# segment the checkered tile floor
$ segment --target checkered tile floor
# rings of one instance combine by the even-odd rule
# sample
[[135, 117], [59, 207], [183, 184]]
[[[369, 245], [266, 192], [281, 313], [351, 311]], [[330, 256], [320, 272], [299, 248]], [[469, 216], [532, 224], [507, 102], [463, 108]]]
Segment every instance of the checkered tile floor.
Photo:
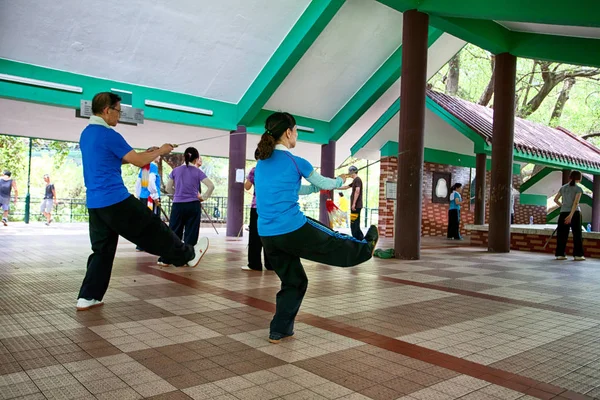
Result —
[[600, 399], [600, 261], [554, 261], [546, 255], [529, 253], [491, 254], [480, 248], [450, 246], [443, 240], [427, 240], [420, 261], [373, 260], [354, 268], [342, 269], [304, 262], [310, 285], [297, 322], [295, 336], [275, 346], [266, 341], [279, 281], [273, 272], [250, 272], [239, 269], [246, 261], [246, 240], [231, 240], [204, 229], [212, 243], [199, 268], [159, 268], [154, 264], [156, 257], [135, 251], [133, 244], [121, 241], [105, 306], [85, 312], [75, 312], [75, 302], [89, 252], [87, 226], [78, 224], [53, 226], [12, 224], [0, 231], [0, 399], [258, 399], [408, 399]]

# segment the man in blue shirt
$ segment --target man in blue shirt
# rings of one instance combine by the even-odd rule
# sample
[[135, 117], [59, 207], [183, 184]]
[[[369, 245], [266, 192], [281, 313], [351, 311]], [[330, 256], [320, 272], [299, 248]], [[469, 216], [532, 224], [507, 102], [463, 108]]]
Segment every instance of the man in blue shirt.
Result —
[[208, 239], [200, 240], [196, 246], [185, 245], [160, 219], [128, 192], [121, 176], [121, 165], [127, 163], [142, 167], [148, 164], [159, 156], [170, 153], [173, 149], [172, 144], [164, 144], [158, 149], [148, 152], [136, 152], [113, 127], [117, 125], [121, 112], [121, 98], [114, 93], [104, 92], [95, 95], [92, 101], [92, 111], [94, 115], [90, 119], [90, 123], [83, 131], [80, 138], [86, 194], [86, 202], [89, 212], [89, 230], [93, 254], [88, 258], [87, 269], [78, 297], [77, 310], [83, 311], [103, 304], [102, 300], [108, 287], [119, 236], [122, 236], [152, 254], [160, 256], [174, 266], [185, 266], [196, 267], [208, 248]]

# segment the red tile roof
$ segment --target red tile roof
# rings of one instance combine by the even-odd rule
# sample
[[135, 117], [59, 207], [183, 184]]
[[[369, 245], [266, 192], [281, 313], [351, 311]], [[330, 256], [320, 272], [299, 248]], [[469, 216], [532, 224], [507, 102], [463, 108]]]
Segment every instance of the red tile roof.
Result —
[[[576, 136], [564, 128], [553, 128], [537, 123], [519, 118], [515, 118], [514, 143], [514, 149], [525, 156], [530, 155], [570, 164], [575, 168], [578, 166], [596, 169], [600, 169], [600, 150], [590, 143]], [[482, 137], [489, 143], [492, 143], [493, 121], [493, 109], [476, 104], [432, 90], [427, 90], [427, 96]]]

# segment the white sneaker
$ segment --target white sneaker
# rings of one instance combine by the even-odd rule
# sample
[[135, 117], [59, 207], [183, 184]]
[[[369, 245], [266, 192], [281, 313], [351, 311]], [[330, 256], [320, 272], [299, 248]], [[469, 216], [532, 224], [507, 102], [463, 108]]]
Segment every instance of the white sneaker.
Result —
[[157, 265], [161, 266], [162, 267], [168, 267], [171, 265], [162, 261], [157, 261]]
[[194, 251], [195, 253], [194, 258], [190, 260], [187, 264], [190, 267], [195, 268], [200, 262], [200, 261], [206, 252], [209, 246], [209, 242], [208, 238], [204, 237], [200, 237], [198, 242], [194, 247]]
[[93, 300], [88, 300], [83, 298], [79, 298], [76, 307], [77, 311], [83, 311], [88, 310], [92, 308], [101, 306], [104, 304], [103, 301], [96, 300], [92, 299]]
[[245, 265], [246, 266], [242, 266], [241, 269], [247, 271], [253, 271], [249, 266]]
[[556, 260], [567, 260], [567, 257], [565, 256], [556, 256]]
[[587, 259], [583, 256], [576, 256], [575, 258], [574, 256], [574, 261], [583, 261]]

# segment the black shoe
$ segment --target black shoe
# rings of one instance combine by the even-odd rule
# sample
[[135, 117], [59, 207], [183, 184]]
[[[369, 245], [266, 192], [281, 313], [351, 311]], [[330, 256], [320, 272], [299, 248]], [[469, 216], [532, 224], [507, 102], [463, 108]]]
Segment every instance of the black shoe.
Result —
[[378, 229], [376, 225], [371, 225], [368, 230], [366, 236], [365, 234], [365, 239], [372, 247], [371, 252], [373, 257], [373, 254], [376, 248], [379, 237]]

